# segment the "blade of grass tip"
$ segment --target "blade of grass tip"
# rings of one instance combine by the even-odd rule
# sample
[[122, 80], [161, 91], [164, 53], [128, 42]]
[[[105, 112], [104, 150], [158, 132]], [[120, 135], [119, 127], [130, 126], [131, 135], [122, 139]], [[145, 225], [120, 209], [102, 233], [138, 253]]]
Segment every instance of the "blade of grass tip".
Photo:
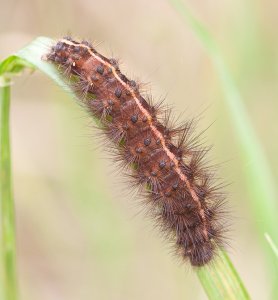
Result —
[[10, 97], [10, 87], [7, 81], [6, 84], [0, 87], [0, 147], [1, 151], [0, 162], [0, 171], [1, 175], [0, 186], [1, 219], [2, 227], [1, 233], [2, 237], [1, 251], [2, 271], [3, 282], [2, 291], [5, 300], [17, 300], [16, 259], [15, 225], [14, 207], [12, 191], [11, 176], [10, 140], [9, 135], [9, 119]]
[[24, 48], [18, 51], [15, 55], [26, 61], [44, 73], [53, 80], [66, 91], [70, 93], [74, 97], [72, 90], [62, 78], [57, 70], [53, 65], [47, 62], [42, 58], [51, 50], [51, 46], [55, 44], [55, 41], [49, 38], [45, 37], [38, 37], [29, 44]]
[[66, 91], [70, 93], [73, 97], [74, 94], [68, 84], [64, 81], [55, 67], [44, 60], [43, 58], [50, 50], [51, 46], [55, 44], [55, 41], [47, 37], [38, 37], [30, 43], [25, 47], [18, 51], [17, 53], [10, 56], [0, 63], [0, 84], [2, 79], [1, 75], [5, 74], [5, 78], [10, 78], [14, 76], [22, 71], [26, 68], [29, 68], [30, 70], [34, 70], [38, 69], [44, 73]]
[[197, 269], [197, 274], [200, 280], [209, 299], [214, 300], [220, 300], [224, 299], [235, 300], [239, 300], [250, 299], [248, 293], [243, 284], [239, 276], [231, 262], [227, 254], [223, 251], [219, 249], [219, 254], [215, 260], [212, 265], [207, 266]]
[[[248, 192], [253, 202], [251, 206], [255, 215], [257, 220], [264, 220], [261, 222], [257, 222], [259, 230], [262, 236], [266, 231], [272, 236], [276, 244], [278, 244], [278, 221], [277, 216], [278, 206], [276, 185], [268, 162], [262, 146], [257, 136], [243, 102], [241, 96], [215, 41], [207, 29], [200, 21], [196, 19], [185, 4], [180, 0], [169, 0], [172, 5], [182, 18], [190, 27], [209, 55], [213, 63], [218, 74], [223, 87], [225, 102], [229, 109], [230, 117], [234, 125], [234, 129], [236, 133], [242, 150], [243, 160], [248, 163], [248, 168], [245, 175], [247, 184]], [[269, 260], [270, 272], [273, 272], [272, 264], [277, 262], [272, 252], [266, 246], [267, 256]], [[274, 280], [276, 280], [278, 273], [272, 275]], [[278, 288], [275, 292], [276, 300], [278, 297]]]
[[[38, 37], [25, 47], [19, 51], [15, 54], [18, 58], [22, 59], [35, 68], [36, 68], [43, 72], [67, 92], [69, 93], [72, 98], [76, 98], [74, 93], [69, 82], [65, 81], [56, 67], [52, 64], [50, 64], [43, 59], [45, 55], [49, 52], [51, 48], [55, 43], [55, 41], [47, 37]], [[94, 120], [98, 126], [100, 125], [99, 120], [95, 118]], [[1, 68], [0, 73], [1, 75]]]

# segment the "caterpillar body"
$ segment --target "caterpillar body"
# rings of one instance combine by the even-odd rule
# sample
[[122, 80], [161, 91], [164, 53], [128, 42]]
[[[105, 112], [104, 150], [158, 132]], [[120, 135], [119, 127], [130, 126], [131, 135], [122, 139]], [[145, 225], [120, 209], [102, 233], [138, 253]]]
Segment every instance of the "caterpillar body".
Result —
[[89, 113], [100, 121], [102, 130], [107, 138], [114, 146], [117, 157], [129, 170], [131, 180], [144, 189], [146, 202], [153, 216], [167, 237], [174, 242], [177, 253], [185, 259], [189, 259], [192, 266], [203, 266], [212, 260], [218, 248], [224, 245], [223, 233], [226, 229], [222, 220], [224, 199], [220, 188], [214, 185], [213, 175], [209, 167], [204, 166], [204, 157], [207, 150], [200, 147], [192, 134], [194, 122], [190, 121], [183, 126], [174, 127], [169, 125], [169, 117], [161, 116], [162, 106], [154, 105], [141, 93], [139, 84], [135, 80], [130, 80], [121, 72], [116, 59], [109, 59], [97, 52], [95, 48], [87, 41], [78, 42], [69, 37], [65, 37], [57, 42], [46, 56], [47, 60], [55, 64], [62, 72], [63, 76], [69, 77], [78, 98]]

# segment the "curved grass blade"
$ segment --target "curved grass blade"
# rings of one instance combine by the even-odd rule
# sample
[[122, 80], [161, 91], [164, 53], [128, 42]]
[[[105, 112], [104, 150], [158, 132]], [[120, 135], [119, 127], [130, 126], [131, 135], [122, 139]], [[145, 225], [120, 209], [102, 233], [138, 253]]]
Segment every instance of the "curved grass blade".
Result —
[[[240, 279], [227, 254], [220, 251], [219, 257], [212, 266], [204, 267], [197, 270], [198, 276], [210, 300], [211, 299], [236, 299], [241, 300], [250, 299]], [[40, 59], [49, 51], [49, 49], [54, 43], [54, 41], [45, 37], [39, 37], [32, 42], [27, 46], [21, 50], [15, 55], [7, 59], [14, 63], [18, 60], [19, 66], [26, 66], [32, 69], [39, 69], [52, 79], [65, 90], [71, 93], [72, 97], [74, 96], [69, 86], [64, 82], [56, 68], [52, 65]], [[22, 71], [23, 67], [18, 69]]]

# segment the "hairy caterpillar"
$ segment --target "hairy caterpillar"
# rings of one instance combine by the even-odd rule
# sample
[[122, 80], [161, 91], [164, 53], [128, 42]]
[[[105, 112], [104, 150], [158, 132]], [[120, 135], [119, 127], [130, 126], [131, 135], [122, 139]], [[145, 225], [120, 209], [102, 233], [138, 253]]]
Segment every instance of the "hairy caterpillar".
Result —
[[184, 126], [174, 127], [169, 126], [169, 118], [160, 116], [163, 107], [154, 105], [143, 97], [136, 81], [130, 80], [122, 74], [115, 59], [109, 59], [98, 53], [92, 45], [86, 41], [78, 42], [69, 37], [65, 37], [57, 42], [46, 56], [47, 60], [56, 64], [63, 72], [63, 76], [70, 77], [74, 89], [78, 98], [91, 115], [100, 120], [102, 130], [107, 138], [114, 146], [117, 157], [125, 166], [129, 166], [130, 177], [138, 185], [144, 187], [146, 201], [150, 207], [153, 215], [169, 239], [175, 242], [176, 250], [184, 259], [189, 258], [191, 265], [196, 266], [201, 266], [212, 260], [218, 247], [223, 245], [223, 233], [226, 229], [221, 219], [223, 211], [222, 206], [224, 200], [219, 186], [214, 186], [211, 170], [204, 165], [203, 159], [207, 150], [200, 147], [192, 134], [192, 122], [187, 122]]

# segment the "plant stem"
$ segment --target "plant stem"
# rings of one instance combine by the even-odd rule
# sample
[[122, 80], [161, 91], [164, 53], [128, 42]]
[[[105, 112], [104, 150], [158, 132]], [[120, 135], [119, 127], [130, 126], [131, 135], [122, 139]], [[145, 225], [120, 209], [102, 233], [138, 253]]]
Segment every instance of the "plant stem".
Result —
[[0, 88], [0, 166], [0, 173], [1, 177], [0, 184], [0, 195], [1, 211], [0, 215], [2, 228], [2, 241], [1, 254], [3, 278], [3, 283], [2, 287], [5, 300], [17, 300], [17, 294], [16, 265], [15, 259], [16, 257], [15, 234], [15, 224], [14, 207], [12, 191], [11, 176], [10, 140], [9, 133], [9, 120], [10, 98], [10, 89], [9, 82], [5, 82], [6, 84]]

